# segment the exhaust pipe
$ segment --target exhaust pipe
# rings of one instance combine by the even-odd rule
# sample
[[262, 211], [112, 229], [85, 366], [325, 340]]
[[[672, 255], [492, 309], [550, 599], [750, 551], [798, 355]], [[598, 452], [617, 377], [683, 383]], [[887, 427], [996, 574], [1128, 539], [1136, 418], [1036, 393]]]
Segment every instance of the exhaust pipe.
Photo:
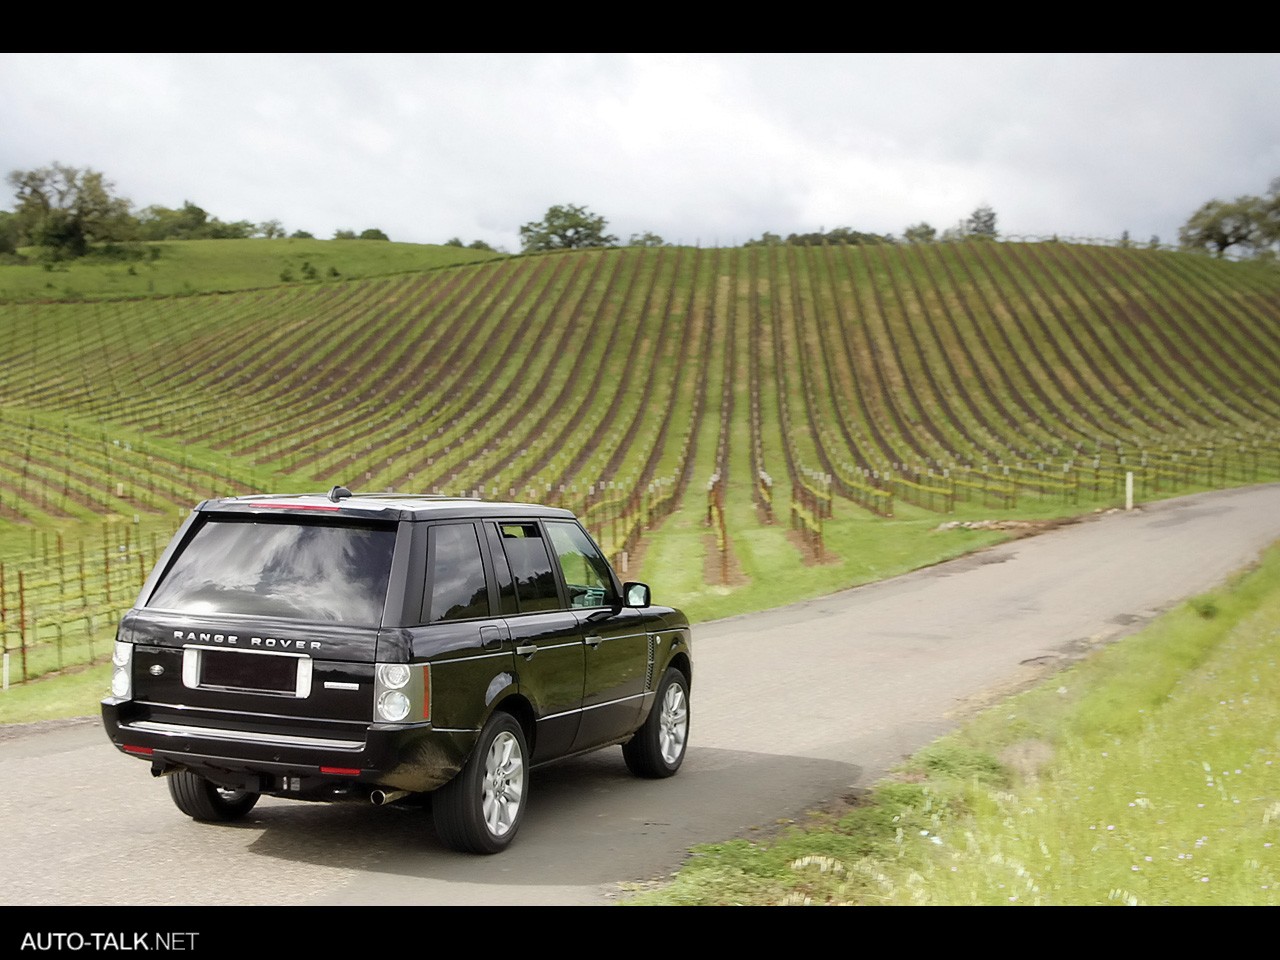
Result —
[[370, 799], [373, 805], [380, 806], [391, 804], [409, 795], [410, 792], [405, 790], [388, 790], [376, 789], [370, 793]]

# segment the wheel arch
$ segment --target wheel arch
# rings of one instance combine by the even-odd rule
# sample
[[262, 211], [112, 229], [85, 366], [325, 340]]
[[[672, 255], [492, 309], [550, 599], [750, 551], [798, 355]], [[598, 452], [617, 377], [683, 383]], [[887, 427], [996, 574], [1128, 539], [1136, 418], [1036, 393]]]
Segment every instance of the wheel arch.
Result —
[[536, 746], [536, 717], [532, 705], [521, 693], [513, 692], [495, 702], [492, 708], [484, 719], [485, 723], [494, 713], [503, 712], [510, 714], [520, 724], [531, 756]]
[[[661, 672], [665, 672], [666, 669], [674, 668], [683, 673], [690, 688], [692, 687], [692, 664], [691, 659], [687, 652], [683, 651], [678, 651], [668, 660]], [[660, 672], [657, 676], [661, 676]]]

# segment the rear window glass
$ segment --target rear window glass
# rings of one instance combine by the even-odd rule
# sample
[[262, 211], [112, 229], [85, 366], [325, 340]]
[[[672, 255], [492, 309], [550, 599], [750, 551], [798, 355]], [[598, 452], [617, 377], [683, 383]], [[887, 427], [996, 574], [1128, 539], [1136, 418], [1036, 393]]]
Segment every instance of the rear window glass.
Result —
[[161, 580], [147, 606], [196, 614], [243, 614], [375, 626], [381, 623], [396, 536], [394, 525], [354, 524], [328, 520], [312, 521], [210, 516], [199, 526]]
[[427, 620], [432, 622], [489, 616], [489, 597], [482, 559], [474, 526], [468, 523], [440, 525], [432, 528], [430, 555], [430, 600]]

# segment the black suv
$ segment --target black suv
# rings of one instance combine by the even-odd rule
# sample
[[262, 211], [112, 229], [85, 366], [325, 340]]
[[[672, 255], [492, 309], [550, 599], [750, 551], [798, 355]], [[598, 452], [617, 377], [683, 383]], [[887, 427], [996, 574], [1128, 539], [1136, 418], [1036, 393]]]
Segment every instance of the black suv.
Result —
[[177, 533], [118, 629], [111, 695], [101, 706], [108, 736], [121, 751], [149, 761], [153, 775], [166, 777], [177, 808], [197, 820], [224, 821], [244, 817], [262, 794], [305, 800], [363, 799], [382, 804], [429, 793], [437, 834], [452, 849], [498, 853], [512, 841], [526, 806], [529, 768], [574, 754], [621, 743], [627, 767], [641, 777], [668, 777], [680, 768], [687, 744], [692, 666], [688, 620], [678, 610], [652, 605], [646, 584], [621, 583], [581, 523], [567, 510], [524, 504], [394, 494], [354, 495], [339, 486], [328, 494], [242, 497], [201, 502]]

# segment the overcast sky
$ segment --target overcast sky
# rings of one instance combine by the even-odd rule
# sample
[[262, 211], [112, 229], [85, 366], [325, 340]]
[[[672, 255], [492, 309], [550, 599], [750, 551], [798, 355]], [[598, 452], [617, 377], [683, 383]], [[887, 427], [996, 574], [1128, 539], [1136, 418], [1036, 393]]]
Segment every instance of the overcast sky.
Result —
[[[519, 225], [540, 219], [552, 204], [579, 204], [605, 216], [618, 238], [650, 230], [673, 242], [730, 245], [771, 232], [784, 234], [842, 227], [894, 235], [922, 219], [942, 231], [984, 203], [994, 208], [1003, 235], [1048, 235], [1176, 239], [1177, 228], [1205, 200], [1263, 193], [1280, 172], [1280, 54], [903, 55], [631, 54], [356, 55], [204, 54], [0, 54], [0, 173], [60, 163], [99, 170], [138, 208], [192, 201], [223, 221], [272, 219], [327, 239], [338, 229], [382, 228], [393, 240], [438, 244], [453, 236], [519, 251]], [[6, 182], [0, 208], [13, 209]]]

